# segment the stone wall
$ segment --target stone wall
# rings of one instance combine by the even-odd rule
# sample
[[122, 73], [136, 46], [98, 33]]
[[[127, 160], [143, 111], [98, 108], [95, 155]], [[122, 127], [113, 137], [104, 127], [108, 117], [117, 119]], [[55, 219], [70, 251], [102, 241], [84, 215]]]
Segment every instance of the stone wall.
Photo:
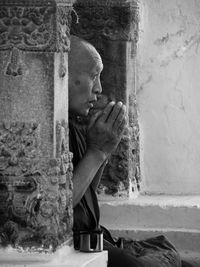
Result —
[[141, 15], [140, 34], [137, 57], [137, 72], [138, 76], [137, 83], [137, 99], [140, 116], [140, 128], [143, 137], [141, 137], [143, 150], [142, 154], [143, 164], [142, 171], [143, 191], [152, 194], [200, 194], [200, 182], [199, 178], [200, 168], [200, 122], [199, 117], [200, 111], [200, 107], [199, 103], [200, 95], [199, 85], [200, 81], [200, 53], [199, 44], [200, 36], [199, 32], [200, 16], [200, 2], [193, 0], [171, 0], [167, 1], [163, 0], [143, 0], [142, 3]]

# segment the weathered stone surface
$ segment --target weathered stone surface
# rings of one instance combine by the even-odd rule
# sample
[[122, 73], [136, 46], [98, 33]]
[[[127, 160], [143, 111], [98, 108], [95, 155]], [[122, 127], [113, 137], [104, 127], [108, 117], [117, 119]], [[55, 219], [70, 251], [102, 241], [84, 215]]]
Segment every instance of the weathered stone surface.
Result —
[[[69, 30], [71, 18], [71, 6], [70, 1], [52, 1], [39, 0], [30, 1], [32, 0], [10, 1], [2, 0], [0, 4], [0, 50], [10, 50], [10, 58], [6, 68], [6, 74], [15, 76], [23, 74], [21, 63], [21, 51], [38, 51], [61, 52], [61, 57], [63, 57], [62, 53], [69, 51]], [[62, 60], [60, 70], [61, 76], [65, 75], [66, 70]]]
[[71, 242], [72, 216], [72, 170], [71, 155], [68, 148], [68, 93], [67, 52], [69, 48], [69, 34], [71, 5], [71, 1], [37, 1], [8, 0], [0, 2], [0, 103], [1, 110], [0, 115], [0, 245], [7, 245], [27, 247], [42, 247], [46, 249], [54, 249], [59, 245], [65, 242]]
[[101, 1], [91, 0], [84, 1], [82, 0], [77, 0], [74, 6], [76, 11], [78, 15], [78, 20], [76, 24], [72, 30], [77, 32], [83, 37], [93, 42], [101, 39], [120, 40], [125, 40], [123, 41], [132, 40], [136, 40], [138, 36], [138, 30], [137, 32], [138, 23], [137, 19], [138, 13], [138, 6], [137, 1], [113, 0], [99, 0]]
[[110, 194], [116, 194], [120, 195], [124, 193], [126, 194], [138, 190], [140, 181], [139, 154], [139, 128], [137, 120], [136, 103], [136, 98], [134, 84], [135, 84], [134, 75], [135, 71], [134, 66], [138, 35], [138, 31], [139, 9], [137, 1], [127, 1], [123, 0], [113, 1], [105, 1], [107, 0], [95, 1], [93, 0], [87, 1], [80, 0], [75, 3], [74, 8], [79, 18], [73, 22], [71, 32], [87, 40], [93, 44], [99, 52], [103, 60], [104, 68], [101, 76], [104, 98], [100, 100], [100, 104], [97, 104], [97, 109], [104, 105], [107, 100], [123, 101], [127, 106], [128, 110], [128, 125], [121, 142], [117, 150], [110, 159], [104, 173], [100, 190]]
[[[9, 244], [25, 246], [40, 244], [47, 248], [50, 245], [55, 246], [59, 244], [58, 235], [61, 234], [63, 243], [69, 236], [69, 228], [67, 232], [65, 220], [68, 220], [68, 226], [72, 226], [69, 219], [71, 214], [69, 193], [72, 188], [70, 181], [71, 180], [70, 173], [72, 171], [70, 155], [64, 150], [57, 154], [57, 157], [46, 159], [42, 157], [40, 149], [40, 127], [35, 123], [12, 123], [6, 122], [0, 124], [0, 200], [0, 210], [1, 214], [0, 223], [1, 241], [3, 245]], [[57, 144], [58, 148], [66, 142], [65, 138], [61, 138], [62, 141]], [[58, 126], [61, 130], [57, 134], [60, 139], [61, 131], [65, 128]]]
[[62, 49], [68, 52], [69, 46], [69, 25], [71, 13], [71, 1], [37, 0], [9, 0], [11, 1], [2, 0], [0, 4], [0, 23], [1, 27], [0, 38], [0, 50], [6, 50], [15, 47], [22, 50], [35, 51], [59, 51]]
[[199, 121], [200, 107], [199, 103], [200, 95], [199, 85], [200, 83], [200, 51], [199, 47], [200, 35], [199, 29], [200, 19], [200, 1], [190, 0], [181, 0], [175, 1], [155, 0], [151, 1], [145, 0], [143, 3], [143, 14], [140, 35], [140, 43], [137, 56], [137, 68], [138, 82], [137, 89], [138, 105], [140, 112], [140, 118], [144, 134], [142, 139], [145, 147], [143, 152], [144, 162], [142, 170], [143, 176], [142, 190], [146, 193], [152, 195], [200, 195], [200, 181], [199, 177], [200, 169], [200, 140], [199, 136], [200, 132], [200, 119]]

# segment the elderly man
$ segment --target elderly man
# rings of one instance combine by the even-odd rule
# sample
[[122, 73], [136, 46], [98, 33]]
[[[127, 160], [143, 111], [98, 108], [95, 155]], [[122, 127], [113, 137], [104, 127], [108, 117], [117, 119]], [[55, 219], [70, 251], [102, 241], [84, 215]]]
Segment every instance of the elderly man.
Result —
[[[80, 231], [88, 231], [100, 229], [99, 222], [99, 210], [96, 191], [104, 167], [108, 157], [116, 148], [121, 138], [126, 122], [126, 106], [121, 102], [116, 103], [112, 102], [108, 103], [102, 111], [97, 113], [91, 117], [87, 127], [79, 122], [78, 117], [86, 117], [101, 93], [102, 91], [100, 80], [100, 75], [103, 68], [101, 57], [93, 46], [87, 42], [72, 35], [71, 40], [71, 49], [69, 55], [69, 103], [70, 121], [69, 125], [70, 149], [74, 155], [73, 162], [74, 166], [73, 181], [74, 192], [73, 196], [74, 218], [74, 246], [78, 249], [80, 245], [79, 235]], [[113, 239], [108, 230], [102, 227], [104, 234], [104, 249], [108, 250], [108, 267], [132, 267], [136, 266], [161, 267], [180, 267], [181, 265], [179, 256], [172, 244], [162, 236], [143, 241], [138, 242], [131, 240], [124, 240], [122, 249], [122, 242]]]

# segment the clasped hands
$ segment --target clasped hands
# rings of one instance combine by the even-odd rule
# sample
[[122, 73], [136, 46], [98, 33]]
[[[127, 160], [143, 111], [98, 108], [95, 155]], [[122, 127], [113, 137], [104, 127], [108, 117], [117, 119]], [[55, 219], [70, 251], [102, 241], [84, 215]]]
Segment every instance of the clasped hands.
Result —
[[103, 153], [106, 158], [115, 150], [121, 139], [126, 123], [126, 106], [121, 102], [116, 103], [112, 101], [112, 102], [108, 103], [106, 107], [102, 110], [93, 115], [90, 121], [87, 131], [87, 139], [88, 149], [95, 150], [99, 151], [99, 152]]

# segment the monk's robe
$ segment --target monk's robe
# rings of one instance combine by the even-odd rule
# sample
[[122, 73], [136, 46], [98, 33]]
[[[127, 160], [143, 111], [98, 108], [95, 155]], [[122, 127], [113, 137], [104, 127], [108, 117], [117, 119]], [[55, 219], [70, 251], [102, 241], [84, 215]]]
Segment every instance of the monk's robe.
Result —
[[[140, 241], [124, 238], [113, 238], [109, 231], [104, 227], [99, 225], [99, 208], [97, 196], [92, 187], [90, 186], [78, 204], [74, 208], [74, 224], [73, 228], [75, 249], [79, 249], [79, 231], [89, 231], [101, 229], [103, 231], [104, 243], [104, 250], [108, 250], [108, 267], [181, 267], [181, 261], [178, 253], [175, 248], [163, 235]], [[70, 150], [73, 154], [73, 159], [74, 169], [87, 150], [86, 133], [86, 129], [84, 125], [73, 119], [69, 119], [69, 144]]]

